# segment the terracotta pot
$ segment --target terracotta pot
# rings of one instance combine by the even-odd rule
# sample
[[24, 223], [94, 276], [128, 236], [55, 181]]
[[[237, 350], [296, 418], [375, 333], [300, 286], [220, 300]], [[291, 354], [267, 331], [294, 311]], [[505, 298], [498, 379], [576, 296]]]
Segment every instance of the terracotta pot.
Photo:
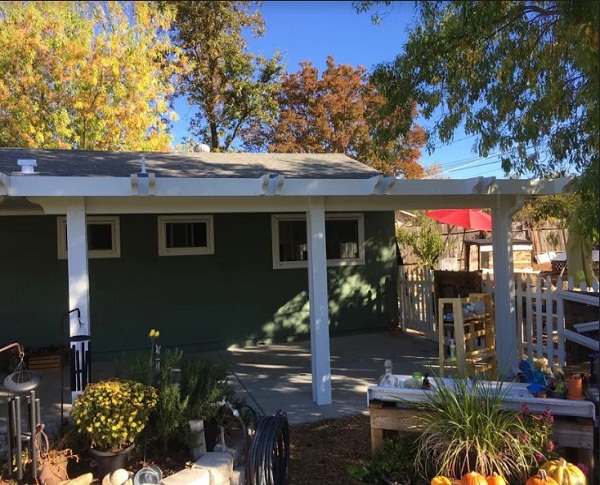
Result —
[[68, 463], [68, 458], [65, 454], [64, 456], [56, 456], [49, 459], [42, 459], [42, 461], [39, 470], [38, 479], [38, 483], [42, 485], [58, 485], [60, 482], [68, 479], [67, 467]]
[[580, 374], [574, 374], [568, 378], [568, 386], [567, 397], [571, 399], [581, 399], [583, 394], [583, 390], [582, 379]]
[[131, 452], [135, 445], [131, 444], [130, 446], [122, 450], [115, 452], [105, 452], [96, 450], [92, 448], [90, 450], [96, 461], [97, 476], [100, 482], [104, 479], [103, 478], [119, 469], [126, 469]]

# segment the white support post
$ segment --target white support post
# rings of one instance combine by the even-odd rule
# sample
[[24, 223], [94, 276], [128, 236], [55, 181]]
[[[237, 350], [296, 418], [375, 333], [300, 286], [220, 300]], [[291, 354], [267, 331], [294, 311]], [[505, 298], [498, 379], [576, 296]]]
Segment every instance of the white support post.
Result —
[[326, 405], [332, 403], [330, 355], [329, 324], [326, 247], [324, 198], [311, 199], [307, 216], [308, 267], [311, 347], [312, 386], [313, 401], [320, 405]]
[[492, 209], [492, 237], [493, 253], [494, 287], [495, 320], [496, 330], [496, 353], [499, 378], [509, 377], [513, 374], [511, 369], [518, 363], [517, 321], [516, 317], [514, 275], [513, 248], [513, 241], [511, 229], [512, 215], [522, 206], [522, 202], [515, 198], [511, 200], [499, 199], [498, 208]]
[[81, 335], [90, 335], [89, 284], [87, 249], [87, 230], [84, 198], [75, 198], [68, 203], [66, 215], [67, 233], [68, 268], [69, 296], [69, 310], [80, 309], [81, 325], [74, 311], [70, 316], [70, 337]]

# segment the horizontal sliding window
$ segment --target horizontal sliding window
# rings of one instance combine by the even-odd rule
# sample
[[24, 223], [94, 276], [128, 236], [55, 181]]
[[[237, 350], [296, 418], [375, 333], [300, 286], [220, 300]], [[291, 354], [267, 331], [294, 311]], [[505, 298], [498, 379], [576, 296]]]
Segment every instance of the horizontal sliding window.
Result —
[[[116, 258], [120, 257], [120, 239], [119, 216], [86, 216], [87, 236], [88, 258]], [[57, 218], [57, 233], [58, 259], [66, 259], [68, 256], [67, 239], [67, 228], [66, 217], [62, 216]]]
[[[337, 266], [357, 264], [364, 264], [364, 222], [362, 214], [332, 214], [325, 215], [326, 254], [328, 266]], [[307, 267], [308, 253], [306, 218], [304, 214], [278, 214], [272, 216], [273, 268], [290, 268]]]
[[213, 220], [212, 216], [179, 215], [177, 216], [159, 216], [158, 220], [159, 240], [159, 256], [195, 255], [214, 254]]

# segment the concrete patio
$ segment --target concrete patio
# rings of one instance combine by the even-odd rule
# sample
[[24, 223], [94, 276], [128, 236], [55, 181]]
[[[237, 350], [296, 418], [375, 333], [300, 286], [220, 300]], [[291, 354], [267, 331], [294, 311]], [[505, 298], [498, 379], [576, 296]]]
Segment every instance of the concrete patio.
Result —
[[[417, 334], [394, 331], [357, 334], [331, 338], [332, 404], [320, 406], [313, 402], [312, 396], [310, 342], [306, 341], [286, 344], [266, 345], [209, 352], [202, 355], [212, 360], [226, 362], [233, 373], [233, 383], [240, 397], [245, 397], [248, 404], [266, 415], [271, 415], [280, 410], [286, 413], [291, 425], [338, 417], [367, 413], [366, 388], [375, 383], [384, 372], [384, 360], [392, 359], [395, 373], [409, 374], [417, 370], [426, 371], [429, 366], [437, 364], [438, 344]], [[40, 399], [42, 420], [50, 428], [60, 426], [61, 408], [63, 416], [68, 417], [71, 409], [69, 370], [67, 366], [63, 369], [63, 376], [57, 371], [44, 374], [35, 395]], [[92, 380], [97, 381], [110, 376], [115, 364], [107, 358], [104, 362], [92, 362]], [[5, 429], [9, 394], [4, 388], [0, 388], [0, 432]], [[0, 376], [0, 384], [6, 375], [5, 370]], [[61, 407], [61, 383], [63, 388], [63, 402]]]

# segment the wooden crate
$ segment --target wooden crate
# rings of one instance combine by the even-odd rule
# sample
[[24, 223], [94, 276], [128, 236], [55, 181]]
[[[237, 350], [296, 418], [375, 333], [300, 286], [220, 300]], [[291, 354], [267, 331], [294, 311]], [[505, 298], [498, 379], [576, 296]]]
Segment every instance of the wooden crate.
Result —
[[[482, 374], [492, 379], [497, 378], [497, 366], [495, 348], [495, 328], [494, 311], [492, 295], [480, 293], [473, 293], [467, 298], [438, 298], [439, 375], [443, 378], [449, 370], [457, 372], [462, 376]], [[483, 302], [485, 306], [485, 313], [466, 318], [462, 315], [462, 306], [467, 303]], [[451, 362], [446, 353], [450, 338], [454, 339], [456, 347], [456, 353], [455, 360]], [[444, 320], [445, 305], [451, 307], [454, 321], [448, 322]]]
[[62, 363], [60, 353], [56, 352], [57, 353], [39, 354], [28, 355], [28, 361], [27, 365], [30, 370], [34, 370], [40, 372], [53, 372], [60, 371]]

